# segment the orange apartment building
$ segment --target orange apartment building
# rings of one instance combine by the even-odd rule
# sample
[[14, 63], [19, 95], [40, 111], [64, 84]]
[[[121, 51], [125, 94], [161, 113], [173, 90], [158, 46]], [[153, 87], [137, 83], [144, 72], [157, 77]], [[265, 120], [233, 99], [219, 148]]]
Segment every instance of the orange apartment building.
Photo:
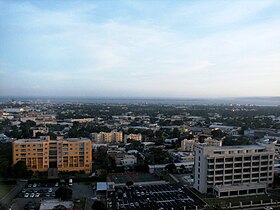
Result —
[[60, 171], [83, 171], [86, 173], [90, 173], [92, 169], [92, 143], [90, 139], [84, 138], [71, 138], [65, 139], [59, 138], [56, 140], [52, 140], [48, 137], [41, 139], [20, 139], [13, 142], [13, 164], [21, 160], [25, 162], [28, 169], [35, 171], [46, 171], [50, 168], [56, 168]]

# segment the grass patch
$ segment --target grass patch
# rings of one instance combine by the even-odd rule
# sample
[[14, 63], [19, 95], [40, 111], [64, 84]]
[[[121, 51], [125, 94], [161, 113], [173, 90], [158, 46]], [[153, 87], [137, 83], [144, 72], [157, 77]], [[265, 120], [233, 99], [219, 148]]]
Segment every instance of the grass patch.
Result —
[[15, 186], [16, 185], [8, 185], [0, 184], [0, 200], [12, 190]]

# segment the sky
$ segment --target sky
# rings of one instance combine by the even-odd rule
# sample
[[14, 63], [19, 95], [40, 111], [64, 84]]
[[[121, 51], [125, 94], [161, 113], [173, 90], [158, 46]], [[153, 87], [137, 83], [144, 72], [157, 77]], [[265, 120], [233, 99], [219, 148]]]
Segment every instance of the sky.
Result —
[[49, 1], [0, 0], [0, 96], [7, 96], [110, 97], [138, 97], [159, 98], [163, 97], [206, 98], [259, 96], [280, 96], [280, 0], [216, 0], [207, 1], [177, 0], [173, 1], [157, 0], [139, 0], [73, 1], [69, 0]]

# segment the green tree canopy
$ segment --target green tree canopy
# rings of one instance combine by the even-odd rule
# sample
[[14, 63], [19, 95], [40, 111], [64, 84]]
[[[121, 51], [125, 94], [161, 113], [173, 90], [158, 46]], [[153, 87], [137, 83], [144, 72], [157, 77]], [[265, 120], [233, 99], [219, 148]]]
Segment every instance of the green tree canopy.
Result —
[[72, 198], [72, 190], [69, 188], [62, 186], [56, 190], [55, 195], [56, 198], [60, 198], [62, 200], [68, 200]]

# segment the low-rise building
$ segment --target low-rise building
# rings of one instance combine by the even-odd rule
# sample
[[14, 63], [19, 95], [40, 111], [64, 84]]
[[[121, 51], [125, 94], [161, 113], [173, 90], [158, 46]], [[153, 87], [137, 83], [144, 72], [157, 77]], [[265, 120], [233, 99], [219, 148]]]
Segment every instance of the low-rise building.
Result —
[[124, 166], [128, 166], [133, 167], [131, 166], [136, 166], [137, 162], [137, 158], [133, 155], [124, 154], [120, 154], [115, 157], [116, 165], [119, 167]]
[[31, 131], [33, 132], [33, 137], [36, 137], [36, 134], [39, 133], [44, 134], [48, 134], [49, 130], [48, 127], [37, 127], [39, 128], [35, 128]]
[[134, 134], [132, 133], [128, 135], [125, 135], [124, 139], [125, 137], [125, 142], [126, 144], [128, 139], [135, 141], [140, 141], [141, 143], [142, 139], [142, 135], [140, 133], [138, 134]]
[[49, 210], [58, 209], [73, 210], [74, 206], [73, 202], [71, 201], [64, 201], [57, 199], [49, 199], [45, 200], [42, 200], [40, 206], [39, 210]]

